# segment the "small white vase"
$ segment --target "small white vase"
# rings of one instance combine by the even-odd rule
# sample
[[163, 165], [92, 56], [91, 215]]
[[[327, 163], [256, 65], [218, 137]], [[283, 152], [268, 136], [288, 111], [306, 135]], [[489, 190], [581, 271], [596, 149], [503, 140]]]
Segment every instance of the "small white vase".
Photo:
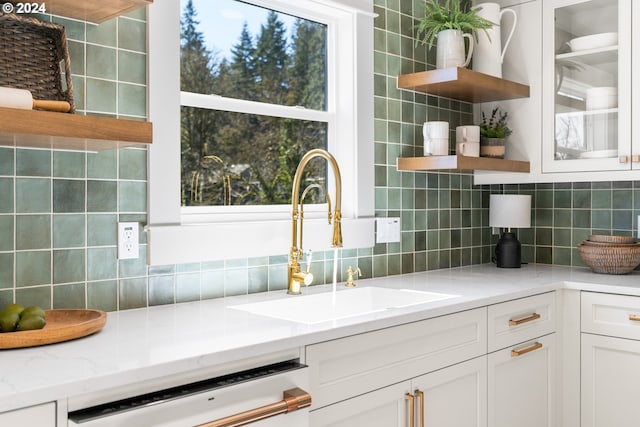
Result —
[[[473, 37], [469, 34], [464, 34], [459, 30], [452, 29], [440, 31], [437, 35], [437, 47], [436, 68], [465, 67], [469, 64], [473, 52], [474, 42]], [[465, 58], [464, 38], [469, 38], [469, 51]]]

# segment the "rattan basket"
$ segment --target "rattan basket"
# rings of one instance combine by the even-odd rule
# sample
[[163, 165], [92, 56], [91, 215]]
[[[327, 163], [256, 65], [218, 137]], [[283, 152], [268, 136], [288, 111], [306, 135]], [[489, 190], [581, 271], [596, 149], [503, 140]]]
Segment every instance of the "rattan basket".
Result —
[[632, 236], [618, 235], [606, 235], [599, 234], [595, 235], [590, 235], [587, 240], [593, 242], [603, 243], [620, 244], [633, 244], [637, 242], [636, 238]]
[[66, 40], [65, 28], [61, 25], [55, 23], [41, 21], [35, 18], [19, 16], [12, 14], [0, 15], [0, 86], [29, 90], [34, 99], [42, 99], [66, 101], [71, 105], [70, 113], [75, 112], [69, 57]]
[[579, 244], [578, 249], [579, 254], [587, 266], [597, 273], [614, 274], [628, 274], [640, 264], [640, 246], [614, 246], [604, 247], [590, 246]]

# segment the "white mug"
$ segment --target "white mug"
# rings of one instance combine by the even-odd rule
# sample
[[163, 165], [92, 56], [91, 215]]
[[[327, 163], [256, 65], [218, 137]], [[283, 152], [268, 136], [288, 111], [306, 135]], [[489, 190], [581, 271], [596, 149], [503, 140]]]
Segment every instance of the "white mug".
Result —
[[456, 146], [456, 150], [457, 154], [462, 155], [468, 157], [479, 157], [480, 149], [480, 142], [457, 142]]
[[480, 142], [480, 127], [476, 125], [465, 125], [461, 126], [456, 126], [456, 142]]
[[445, 121], [432, 121], [423, 123], [424, 151], [424, 156], [433, 155], [447, 155], [449, 148], [449, 123]]

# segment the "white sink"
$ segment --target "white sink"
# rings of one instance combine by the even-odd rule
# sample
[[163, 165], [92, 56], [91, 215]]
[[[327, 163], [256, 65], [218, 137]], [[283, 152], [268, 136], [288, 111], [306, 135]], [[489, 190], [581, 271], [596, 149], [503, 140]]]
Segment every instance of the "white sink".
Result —
[[379, 312], [395, 308], [399, 308], [457, 297], [456, 295], [400, 289], [394, 289], [375, 287], [365, 287], [338, 291], [335, 295], [335, 302], [332, 292], [317, 294], [297, 296], [289, 296], [281, 299], [236, 305], [228, 308], [241, 310], [256, 314], [307, 324], [312, 324]]

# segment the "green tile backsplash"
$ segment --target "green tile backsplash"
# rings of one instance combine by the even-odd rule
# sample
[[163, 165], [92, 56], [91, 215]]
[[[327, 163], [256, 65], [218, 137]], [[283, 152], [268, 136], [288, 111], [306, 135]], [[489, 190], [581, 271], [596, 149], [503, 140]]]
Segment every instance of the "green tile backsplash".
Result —
[[[375, 0], [374, 90], [375, 210], [376, 217], [401, 217], [401, 242], [341, 251], [339, 262], [340, 281], [348, 266], [359, 267], [366, 278], [489, 262], [495, 241], [488, 226], [488, 198], [494, 192], [532, 194], [532, 228], [519, 231], [525, 261], [569, 265], [582, 265], [575, 245], [593, 232], [631, 234], [637, 227], [634, 219], [640, 211], [640, 182], [615, 182], [474, 186], [470, 173], [432, 172], [400, 172], [395, 167], [397, 156], [422, 156], [422, 123], [427, 120], [446, 120], [451, 124], [450, 152], [454, 154], [455, 126], [472, 123], [471, 104], [397, 89], [396, 74], [434, 69], [435, 52], [414, 45], [413, 34], [416, 18], [423, 14], [423, 1]], [[0, 305], [12, 301], [58, 308], [90, 307], [110, 311], [285, 289], [287, 248], [278, 256], [149, 267], [145, 265], [146, 241], [142, 231], [140, 260], [117, 260], [116, 231], [118, 220], [146, 222], [147, 150], [135, 148], [89, 153], [0, 147]], [[93, 114], [140, 119], [146, 118], [146, 26], [144, 9], [97, 25], [74, 20], [54, 18], [67, 26], [75, 96], [79, 114]], [[317, 251], [311, 267], [315, 277], [324, 282], [331, 282], [333, 253]]]

